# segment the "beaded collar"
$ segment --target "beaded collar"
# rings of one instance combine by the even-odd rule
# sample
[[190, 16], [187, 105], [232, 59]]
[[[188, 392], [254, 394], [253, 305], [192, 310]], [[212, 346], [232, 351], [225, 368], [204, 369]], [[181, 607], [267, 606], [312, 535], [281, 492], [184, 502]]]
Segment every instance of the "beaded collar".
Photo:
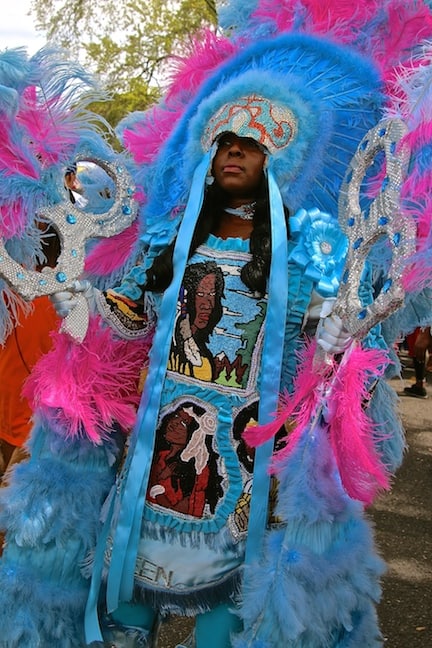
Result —
[[225, 208], [224, 211], [229, 214], [236, 216], [244, 220], [253, 220], [255, 210], [256, 202], [246, 204], [242, 205], [236, 208]]

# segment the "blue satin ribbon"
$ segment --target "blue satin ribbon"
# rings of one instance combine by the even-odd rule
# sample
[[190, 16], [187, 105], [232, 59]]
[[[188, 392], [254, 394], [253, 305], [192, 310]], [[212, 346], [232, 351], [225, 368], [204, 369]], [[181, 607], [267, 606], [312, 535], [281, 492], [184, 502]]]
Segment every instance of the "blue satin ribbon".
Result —
[[[280, 386], [288, 296], [288, 247], [286, 221], [282, 199], [276, 182], [270, 170], [268, 170], [268, 181], [270, 208], [272, 251], [268, 292], [268, 303], [265, 324], [261, 369], [259, 416], [259, 424], [265, 424], [271, 421], [277, 411]], [[269, 465], [273, 450], [273, 439], [256, 448], [254, 465], [252, 493], [245, 561], [249, 565], [258, 559], [262, 550], [265, 531], [268, 520], [268, 509], [270, 485]]]
[[[117, 525], [114, 531], [111, 558], [107, 581], [107, 593], [106, 600], [108, 613], [114, 611], [121, 601], [130, 601], [133, 595], [134, 574], [143, 513], [152, 458], [161, 397], [168, 361], [179, 293], [188, 257], [191, 240], [203, 201], [205, 180], [214, 151], [210, 150], [204, 157], [194, 173], [189, 198], [177, 236], [173, 259], [174, 269], [173, 280], [163, 295], [158, 320], [158, 324], [152, 346], [149, 370], [126, 463]], [[104, 531], [101, 535], [96, 551], [95, 566], [86, 615], [86, 643], [102, 640], [97, 613], [97, 608], [101, 577], [101, 570], [110, 521], [109, 515]]]

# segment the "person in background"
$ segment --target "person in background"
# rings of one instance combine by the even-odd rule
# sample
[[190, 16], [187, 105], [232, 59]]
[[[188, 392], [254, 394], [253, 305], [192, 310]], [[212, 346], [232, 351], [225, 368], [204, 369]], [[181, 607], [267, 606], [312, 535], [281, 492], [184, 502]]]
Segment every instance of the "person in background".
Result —
[[84, 190], [83, 186], [78, 177], [78, 169], [77, 164], [71, 164], [66, 170], [64, 178], [65, 180], [65, 188], [67, 189], [69, 196], [71, 202], [79, 208], [85, 208], [88, 202], [84, 195]]
[[426, 357], [432, 346], [432, 337], [430, 327], [427, 327], [418, 329], [412, 347], [412, 353], [415, 378], [415, 383], [404, 388], [404, 393], [405, 395], [424, 399], [428, 397], [427, 391], [425, 386], [427, 365], [426, 364]]

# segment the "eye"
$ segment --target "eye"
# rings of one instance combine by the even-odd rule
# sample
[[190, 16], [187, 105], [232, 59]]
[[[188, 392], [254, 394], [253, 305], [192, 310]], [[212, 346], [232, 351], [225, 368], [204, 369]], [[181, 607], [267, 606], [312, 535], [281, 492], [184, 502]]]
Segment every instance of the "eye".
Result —
[[218, 148], [229, 148], [231, 147], [233, 143], [231, 139], [227, 138], [221, 138], [218, 143]]
[[263, 145], [251, 138], [244, 138], [243, 143], [242, 141], [243, 148], [244, 148], [250, 151], [254, 151], [265, 152]]

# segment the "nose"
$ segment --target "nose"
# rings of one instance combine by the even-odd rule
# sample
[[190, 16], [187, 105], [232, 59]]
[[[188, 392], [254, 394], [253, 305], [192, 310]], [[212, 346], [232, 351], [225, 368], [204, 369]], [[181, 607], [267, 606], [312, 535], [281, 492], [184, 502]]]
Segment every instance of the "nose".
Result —
[[228, 153], [233, 156], [239, 156], [243, 155], [243, 150], [239, 141], [233, 141], [230, 145]]

